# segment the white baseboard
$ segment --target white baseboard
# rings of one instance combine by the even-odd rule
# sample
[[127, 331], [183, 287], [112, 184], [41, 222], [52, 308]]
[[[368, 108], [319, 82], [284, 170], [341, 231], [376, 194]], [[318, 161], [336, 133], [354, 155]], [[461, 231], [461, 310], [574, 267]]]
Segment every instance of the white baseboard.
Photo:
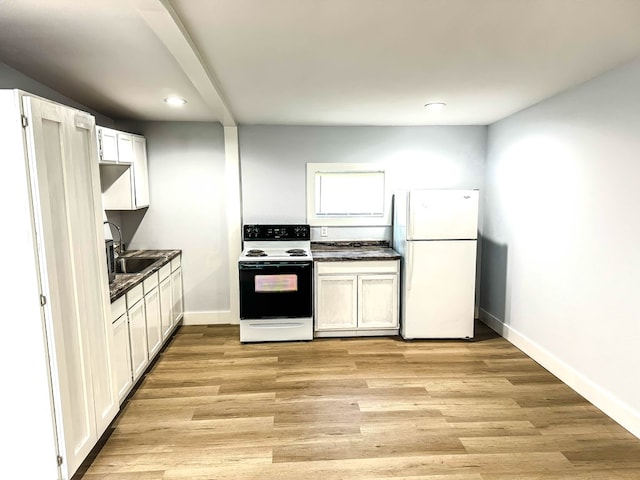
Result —
[[229, 311], [211, 311], [207, 312], [184, 312], [183, 325], [205, 325], [228, 324], [239, 324], [239, 318], [233, 318], [234, 316], [233, 312]]
[[635, 436], [640, 438], [640, 413], [629, 406], [595, 383], [586, 376], [561, 360], [544, 348], [508, 325], [487, 311], [480, 309], [480, 320], [553, 374], [626, 429]]

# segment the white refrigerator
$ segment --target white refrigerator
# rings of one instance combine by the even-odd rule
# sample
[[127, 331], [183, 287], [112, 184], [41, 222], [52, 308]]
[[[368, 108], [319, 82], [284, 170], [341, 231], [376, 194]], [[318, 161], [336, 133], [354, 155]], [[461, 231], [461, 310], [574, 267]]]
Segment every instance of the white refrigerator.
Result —
[[402, 255], [401, 284], [401, 334], [404, 339], [472, 338], [474, 333], [475, 290], [476, 274], [478, 211], [479, 190], [417, 190], [395, 193], [394, 198], [393, 248]]

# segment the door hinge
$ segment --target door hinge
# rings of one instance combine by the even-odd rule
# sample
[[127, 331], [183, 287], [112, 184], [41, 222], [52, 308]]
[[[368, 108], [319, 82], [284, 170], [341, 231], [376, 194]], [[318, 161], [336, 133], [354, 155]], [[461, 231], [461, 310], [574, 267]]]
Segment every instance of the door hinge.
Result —
[[59, 454], [57, 457], [57, 465], [60, 466], [63, 464], [63, 459]]
[[42, 295], [40, 295], [40, 302], [41, 306], [42, 306], [46, 305], [47, 301], [46, 296]]
[[25, 128], [29, 125], [28, 119], [25, 115], [21, 115], [21, 119], [22, 127]]

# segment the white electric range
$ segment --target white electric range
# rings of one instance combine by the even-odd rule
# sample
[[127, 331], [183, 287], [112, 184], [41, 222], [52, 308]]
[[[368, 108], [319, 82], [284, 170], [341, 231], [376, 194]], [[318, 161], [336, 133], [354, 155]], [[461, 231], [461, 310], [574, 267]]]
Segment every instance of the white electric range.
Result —
[[273, 225], [253, 224], [243, 226], [244, 247], [239, 259], [240, 297], [240, 342], [253, 342], [313, 340], [313, 259], [310, 248], [310, 225]]

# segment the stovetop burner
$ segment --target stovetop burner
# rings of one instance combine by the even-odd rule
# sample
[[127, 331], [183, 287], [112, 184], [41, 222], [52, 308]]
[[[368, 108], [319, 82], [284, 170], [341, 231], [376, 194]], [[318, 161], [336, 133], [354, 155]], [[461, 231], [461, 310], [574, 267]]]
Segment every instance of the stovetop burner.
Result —
[[286, 253], [290, 254], [290, 256], [306, 256], [306, 251], [300, 248], [296, 248], [292, 249], [286, 250]]
[[246, 252], [246, 256], [251, 257], [260, 257], [267, 256], [267, 254], [264, 250], [258, 249], [251, 249]]

